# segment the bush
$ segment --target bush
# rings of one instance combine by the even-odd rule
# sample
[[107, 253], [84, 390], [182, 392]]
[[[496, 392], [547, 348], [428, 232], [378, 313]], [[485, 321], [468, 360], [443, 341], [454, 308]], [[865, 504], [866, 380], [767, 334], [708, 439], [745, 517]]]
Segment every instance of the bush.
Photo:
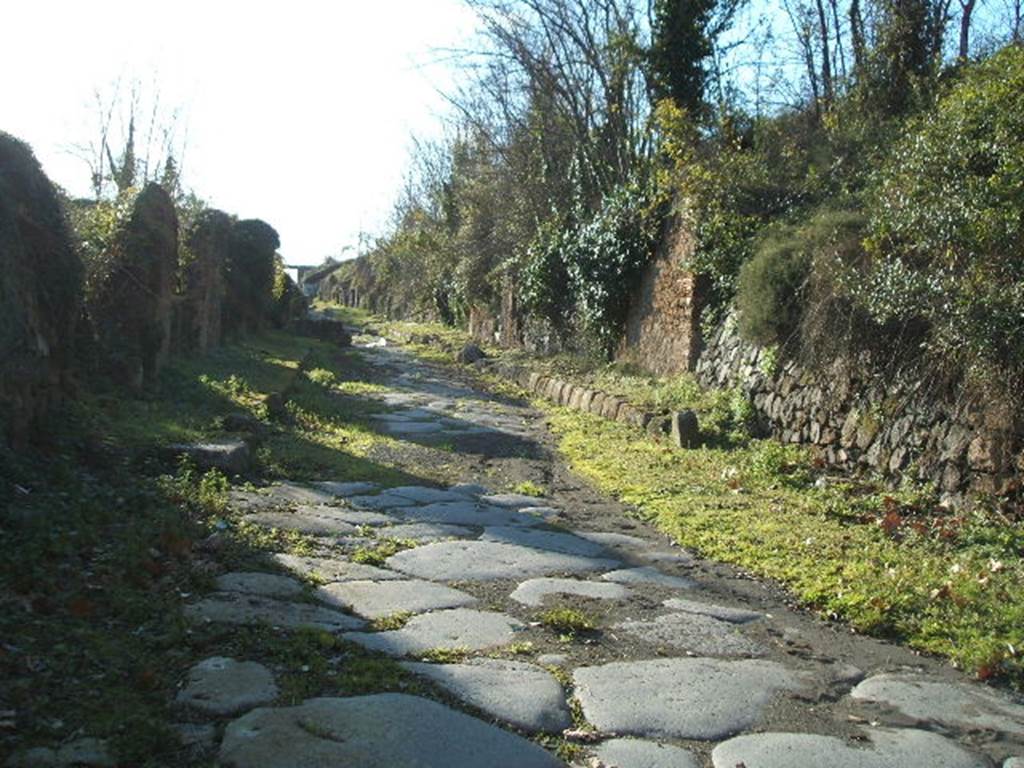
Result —
[[912, 122], [878, 177], [870, 202], [869, 264], [848, 286], [857, 301], [877, 322], [918, 322], [927, 328], [926, 347], [936, 360], [957, 361], [962, 369], [992, 377], [1019, 376], [1024, 370], [1024, 99], [1024, 49], [1010, 46], [983, 63], [968, 68], [933, 110]]
[[743, 265], [740, 272], [736, 301], [739, 312], [739, 331], [744, 338], [762, 345], [781, 344], [790, 340], [797, 331], [804, 307], [806, 287], [812, 258], [801, 239], [791, 232], [766, 239], [754, 257]]

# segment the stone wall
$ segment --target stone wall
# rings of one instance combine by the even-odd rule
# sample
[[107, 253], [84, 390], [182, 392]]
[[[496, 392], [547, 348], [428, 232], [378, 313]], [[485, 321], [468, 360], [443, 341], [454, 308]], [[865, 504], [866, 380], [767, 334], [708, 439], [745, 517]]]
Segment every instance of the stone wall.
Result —
[[33, 437], [35, 430], [67, 392], [73, 360], [83, 270], [55, 190], [43, 172], [28, 146], [0, 131], [0, 441], [18, 446]]
[[999, 397], [967, 394], [962, 388], [931, 386], [921, 372], [883, 367], [865, 355], [856, 360], [836, 360], [828, 370], [814, 375], [793, 361], [777, 364], [770, 352], [740, 339], [732, 316], [716, 330], [699, 359], [695, 371], [702, 384], [723, 388], [740, 387], [746, 393], [765, 429], [784, 442], [812, 445], [823, 462], [849, 470], [869, 468], [896, 482], [905, 477], [934, 483], [949, 504], [960, 505], [973, 493], [1008, 493], [1024, 470], [1024, 426], [1020, 413]]
[[168, 358], [171, 346], [173, 307], [178, 259], [178, 222], [174, 203], [166, 191], [157, 184], [148, 184], [136, 198], [129, 217], [116, 235], [108, 267], [90, 298], [89, 310], [105, 365], [118, 379], [141, 386], [153, 382]]
[[225, 293], [224, 269], [229, 246], [232, 220], [229, 214], [210, 208], [200, 214], [187, 236], [188, 245], [192, 260], [185, 269], [183, 290], [178, 316], [176, 349], [183, 352], [197, 351], [203, 353], [219, 345], [222, 337], [222, 304]]
[[674, 375], [692, 369], [700, 348], [700, 292], [698, 279], [682, 265], [691, 252], [695, 243], [677, 218], [673, 217], [667, 224], [654, 261], [644, 269], [640, 286], [631, 300], [624, 335], [615, 354], [618, 361], [633, 363], [657, 375]]

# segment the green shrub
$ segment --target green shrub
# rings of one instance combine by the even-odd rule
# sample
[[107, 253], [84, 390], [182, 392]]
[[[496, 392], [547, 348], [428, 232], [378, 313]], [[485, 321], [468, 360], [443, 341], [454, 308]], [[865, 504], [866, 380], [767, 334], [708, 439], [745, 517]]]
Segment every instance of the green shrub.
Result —
[[739, 312], [739, 331], [744, 338], [762, 345], [788, 343], [797, 331], [804, 307], [806, 289], [812, 258], [803, 241], [791, 232], [784, 232], [781, 236], [771, 237], [765, 240], [754, 257], [741, 268], [736, 301]]
[[926, 349], [946, 366], [953, 360], [964, 370], [998, 379], [1024, 371], [1024, 107], [1024, 49], [1010, 46], [982, 63], [967, 69], [934, 109], [912, 122], [880, 173], [872, 196], [868, 266], [849, 286], [858, 303], [879, 322], [920, 322], [927, 330]]

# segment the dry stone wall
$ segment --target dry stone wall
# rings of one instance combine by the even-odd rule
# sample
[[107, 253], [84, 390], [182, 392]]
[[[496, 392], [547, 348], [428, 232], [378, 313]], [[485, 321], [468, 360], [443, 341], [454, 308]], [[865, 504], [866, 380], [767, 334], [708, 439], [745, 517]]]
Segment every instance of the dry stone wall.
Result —
[[66, 394], [72, 368], [83, 271], [56, 191], [43, 172], [28, 146], [0, 131], [0, 441], [20, 445], [31, 437], [34, 430]]
[[812, 445], [824, 462], [850, 470], [871, 469], [896, 482], [905, 477], [933, 483], [951, 505], [960, 506], [974, 494], [1011, 494], [1024, 470], [1024, 425], [1018, 412], [1000, 399], [929, 387], [919, 373], [884, 370], [865, 355], [857, 360], [836, 360], [829, 370], [814, 374], [792, 361], [777, 365], [770, 351], [742, 341], [737, 332], [734, 317], [725, 320], [709, 340], [696, 366], [697, 377], [704, 385], [722, 388], [740, 387], [746, 393], [765, 429], [783, 442]]
[[203, 353], [219, 345], [222, 337], [222, 305], [226, 289], [224, 278], [225, 261], [230, 243], [232, 220], [228, 214], [211, 208], [201, 213], [187, 236], [188, 247], [193, 260], [185, 267], [184, 282], [184, 292], [180, 306], [178, 326], [178, 347], [182, 352], [196, 351]]

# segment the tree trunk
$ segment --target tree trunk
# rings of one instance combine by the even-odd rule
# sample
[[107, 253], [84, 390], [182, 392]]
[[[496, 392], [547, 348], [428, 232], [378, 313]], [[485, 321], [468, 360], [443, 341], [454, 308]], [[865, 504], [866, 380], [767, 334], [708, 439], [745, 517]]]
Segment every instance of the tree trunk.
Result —
[[860, 0], [851, 0], [849, 11], [849, 15], [851, 34], [851, 40], [854, 57], [854, 68], [858, 71], [862, 70], [865, 63], [865, 54], [866, 50], [864, 33], [863, 20], [861, 15]]
[[977, 0], [960, 0], [961, 10], [962, 10], [960, 26], [959, 47], [958, 59], [961, 61], [966, 61], [969, 53], [969, 37], [971, 18]]
[[822, 62], [821, 71], [823, 95], [826, 107], [831, 107], [834, 95], [831, 67], [831, 60], [828, 25], [823, 0], [816, 0], [816, 5], [818, 16], [820, 38], [822, 49]]

